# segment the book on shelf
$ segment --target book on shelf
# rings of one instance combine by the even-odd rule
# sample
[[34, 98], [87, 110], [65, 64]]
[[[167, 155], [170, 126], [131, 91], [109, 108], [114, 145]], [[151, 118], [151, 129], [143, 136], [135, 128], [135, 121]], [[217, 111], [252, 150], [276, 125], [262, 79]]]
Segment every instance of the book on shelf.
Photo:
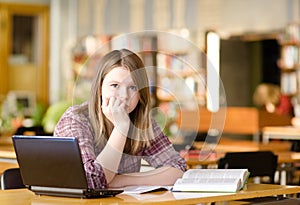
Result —
[[172, 191], [177, 192], [236, 192], [243, 189], [247, 183], [248, 178], [250, 174], [248, 169], [189, 169], [183, 174], [182, 178], [178, 179], [173, 186]]
[[295, 94], [297, 91], [297, 84], [298, 80], [297, 77], [297, 72], [291, 72], [289, 73], [282, 73], [281, 76], [281, 92], [288, 95]]
[[299, 47], [297, 46], [290, 45], [286, 46], [283, 46], [282, 51], [282, 66], [285, 68], [293, 68], [298, 65], [299, 65]]

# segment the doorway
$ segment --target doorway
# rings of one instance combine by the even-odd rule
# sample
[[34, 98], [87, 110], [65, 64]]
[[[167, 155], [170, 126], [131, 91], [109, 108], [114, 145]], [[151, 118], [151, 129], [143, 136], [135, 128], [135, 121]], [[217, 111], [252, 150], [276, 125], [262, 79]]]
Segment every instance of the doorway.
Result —
[[0, 80], [1, 84], [0, 89], [0, 104], [11, 91], [32, 93], [35, 97], [36, 101], [48, 106], [48, 71], [49, 49], [49, 10], [48, 6], [40, 5], [26, 5], [18, 4], [0, 3], [0, 68]]
[[224, 86], [228, 106], [247, 106], [245, 107], [253, 106], [253, 94], [258, 84], [265, 83], [271, 83], [279, 85], [280, 83], [280, 70], [278, 67], [277, 62], [280, 57], [280, 46], [276, 38], [263, 38], [251, 40], [245, 40], [241, 38], [235, 38], [223, 40], [221, 42], [221, 64], [220, 73], [222, 82]]

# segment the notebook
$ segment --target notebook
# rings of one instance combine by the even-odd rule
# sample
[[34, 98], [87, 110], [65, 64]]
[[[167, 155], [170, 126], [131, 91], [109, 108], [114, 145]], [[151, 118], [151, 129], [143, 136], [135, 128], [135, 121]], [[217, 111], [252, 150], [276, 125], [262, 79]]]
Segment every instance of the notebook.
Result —
[[95, 190], [88, 188], [86, 177], [77, 138], [73, 137], [34, 136], [30, 136], [14, 135], [12, 138], [24, 185], [36, 194], [41, 195], [64, 196], [69, 197], [92, 198], [97, 198], [113, 196], [122, 192], [122, 190], [102, 189]]

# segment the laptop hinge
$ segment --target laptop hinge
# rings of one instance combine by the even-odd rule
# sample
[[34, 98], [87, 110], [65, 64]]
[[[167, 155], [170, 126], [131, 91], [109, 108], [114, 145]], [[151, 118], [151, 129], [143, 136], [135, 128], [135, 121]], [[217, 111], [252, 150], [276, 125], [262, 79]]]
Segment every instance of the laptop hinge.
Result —
[[82, 189], [69, 188], [65, 188], [51, 187], [32, 186], [31, 185], [30, 190], [35, 191], [49, 192], [62, 193], [80, 194], [82, 194], [86, 191]]

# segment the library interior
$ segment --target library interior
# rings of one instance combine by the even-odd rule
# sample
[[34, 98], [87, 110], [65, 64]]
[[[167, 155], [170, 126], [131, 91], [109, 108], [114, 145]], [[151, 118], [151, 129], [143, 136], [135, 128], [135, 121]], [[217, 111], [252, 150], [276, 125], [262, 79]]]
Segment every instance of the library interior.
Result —
[[[249, 169], [248, 188], [232, 194], [208, 193], [201, 195], [183, 195], [170, 191], [155, 192], [151, 195], [119, 195], [111, 198], [99, 199], [102, 204], [140, 204], [221, 204], [230, 200], [230, 204], [249, 204], [238, 200], [249, 198], [263, 198], [276, 196], [276, 201], [286, 200], [288, 204], [300, 204], [300, 4], [300, 0], [153, 0], [0, 0], [0, 170], [1, 180], [0, 203], [9, 204], [10, 200], [18, 196], [18, 201], [26, 200], [34, 204], [59, 204], [59, 199], [46, 198], [37, 198], [25, 189], [19, 170], [19, 166], [12, 138], [14, 135], [35, 136], [53, 136], [55, 127], [62, 115], [70, 106], [80, 104], [88, 100], [92, 83], [100, 59], [110, 51], [125, 48], [135, 52], [144, 62], [148, 77], [151, 102], [151, 117], [155, 120], [174, 148], [185, 161], [188, 169]], [[14, 192], [7, 192], [4, 177], [7, 170], [18, 170], [20, 187], [11, 188]], [[65, 204], [99, 204], [99, 201], [85, 201], [68, 198], [63, 198]], [[155, 169], [142, 159], [140, 172], [146, 172]], [[259, 204], [264, 202], [252, 201], [251, 204]]]

